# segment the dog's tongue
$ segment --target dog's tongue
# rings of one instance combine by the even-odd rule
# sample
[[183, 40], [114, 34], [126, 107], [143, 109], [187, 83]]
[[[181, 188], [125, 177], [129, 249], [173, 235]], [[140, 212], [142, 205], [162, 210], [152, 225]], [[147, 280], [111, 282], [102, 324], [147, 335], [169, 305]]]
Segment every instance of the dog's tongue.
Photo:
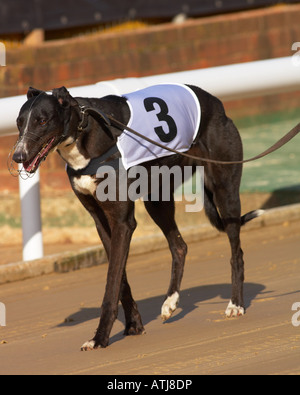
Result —
[[29, 173], [33, 171], [34, 170], [39, 159], [39, 155], [37, 155], [32, 162], [28, 161], [30, 162], [24, 162], [23, 166], [24, 166], [25, 171]]
[[34, 159], [23, 163], [24, 168], [26, 172], [31, 173], [35, 171], [38, 167], [43, 159], [45, 159], [52, 147], [53, 141], [54, 143], [55, 138], [51, 138], [53, 139], [49, 141], [49, 143], [44, 146], [41, 150], [34, 158]]

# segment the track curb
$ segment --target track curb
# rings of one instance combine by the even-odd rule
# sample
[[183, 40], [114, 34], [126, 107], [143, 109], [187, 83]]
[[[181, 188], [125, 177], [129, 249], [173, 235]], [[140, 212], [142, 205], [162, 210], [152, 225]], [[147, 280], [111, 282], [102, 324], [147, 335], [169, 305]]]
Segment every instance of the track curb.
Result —
[[[29, 262], [22, 262], [0, 265], [0, 285], [11, 282], [19, 281], [52, 273], [64, 273], [107, 263], [106, 253], [101, 245], [97, 247], [92, 247], [73, 252], [69, 252], [48, 256], [41, 259]], [[250, 223], [243, 229], [243, 233], [252, 230], [259, 228], [278, 225], [294, 221], [300, 220], [300, 204], [297, 204], [266, 210], [264, 214]], [[157, 251], [167, 247], [167, 242], [165, 238], [162, 234], [154, 234], [149, 236], [133, 239], [131, 244], [130, 255], [136, 255]], [[205, 224], [201, 226], [185, 228], [181, 230], [182, 235], [186, 242], [189, 243], [220, 237], [220, 233], [209, 225]]]

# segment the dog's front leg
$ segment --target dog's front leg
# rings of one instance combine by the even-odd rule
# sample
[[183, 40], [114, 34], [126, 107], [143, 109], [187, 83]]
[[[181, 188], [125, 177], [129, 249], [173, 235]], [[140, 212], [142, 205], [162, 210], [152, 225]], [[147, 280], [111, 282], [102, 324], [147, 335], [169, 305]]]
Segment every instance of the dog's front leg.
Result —
[[124, 333], [125, 336], [138, 335], [144, 334], [145, 330], [142, 321], [137, 305], [132, 296], [130, 287], [127, 280], [126, 270], [125, 269], [122, 281], [121, 293], [120, 298], [124, 311], [125, 315], [126, 325]]
[[108, 272], [106, 289], [101, 310], [101, 317], [99, 326], [93, 339], [84, 344], [81, 349], [85, 351], [101, 347], [104, 348], [108, 346], [110, 333], [114, 322], [117, 317], [118, 309], [118, 303], [120, 299], [121, 291], [121, 286], [124, 273], [128, 256], [131, 238], [136, 226], [136, 223], [132, 212], [129, 220], [127, 216], [125, 221], [118, 220], [113, 224], [112, 229], [111, 249]]

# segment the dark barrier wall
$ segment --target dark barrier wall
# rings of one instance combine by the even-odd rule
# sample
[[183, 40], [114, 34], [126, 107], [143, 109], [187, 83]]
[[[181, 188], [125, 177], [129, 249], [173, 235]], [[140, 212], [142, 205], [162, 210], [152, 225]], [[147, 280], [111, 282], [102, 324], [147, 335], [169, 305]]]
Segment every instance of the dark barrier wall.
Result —
[[46, 30], [52, 30], [89, 25], [94, 25], [102, 22], [119, 21], [149, 18], [172, 18], [180, 13], [184, 13], [191, 17], [219, 13], [223, 13], [228, 11], [243, 10], [282, 3], [299, 3], [300, 1], [292, 0], [221, 0], [118, 0], [35, 0], [0, 0], [0, 34], [22, 33], [26, 33], [36, 28], [42, 28]]

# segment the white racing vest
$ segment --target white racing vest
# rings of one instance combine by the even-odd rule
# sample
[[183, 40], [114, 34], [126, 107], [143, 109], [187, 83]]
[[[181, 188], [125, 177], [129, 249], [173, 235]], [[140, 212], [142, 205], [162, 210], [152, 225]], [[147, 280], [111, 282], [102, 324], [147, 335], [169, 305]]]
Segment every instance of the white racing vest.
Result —
[[[182, 152], [188, 151], [195, 139], [199, 130], [201, 118], [201, 111], [200, 104], [195, 93], [187, 86], [179, 84], [160, 84], [143, 89], [123, 96], [127, 99], [131, 114], [129, 122], [127, 126], [135, 130], [153, 140], [172, 149]], [[162, 157], [174, 154], [148, 142], [140, 138], [125, 130], [118, 139], [117, 145], [122, 157], [122, 161], [126, 170], [136, 165]]]

